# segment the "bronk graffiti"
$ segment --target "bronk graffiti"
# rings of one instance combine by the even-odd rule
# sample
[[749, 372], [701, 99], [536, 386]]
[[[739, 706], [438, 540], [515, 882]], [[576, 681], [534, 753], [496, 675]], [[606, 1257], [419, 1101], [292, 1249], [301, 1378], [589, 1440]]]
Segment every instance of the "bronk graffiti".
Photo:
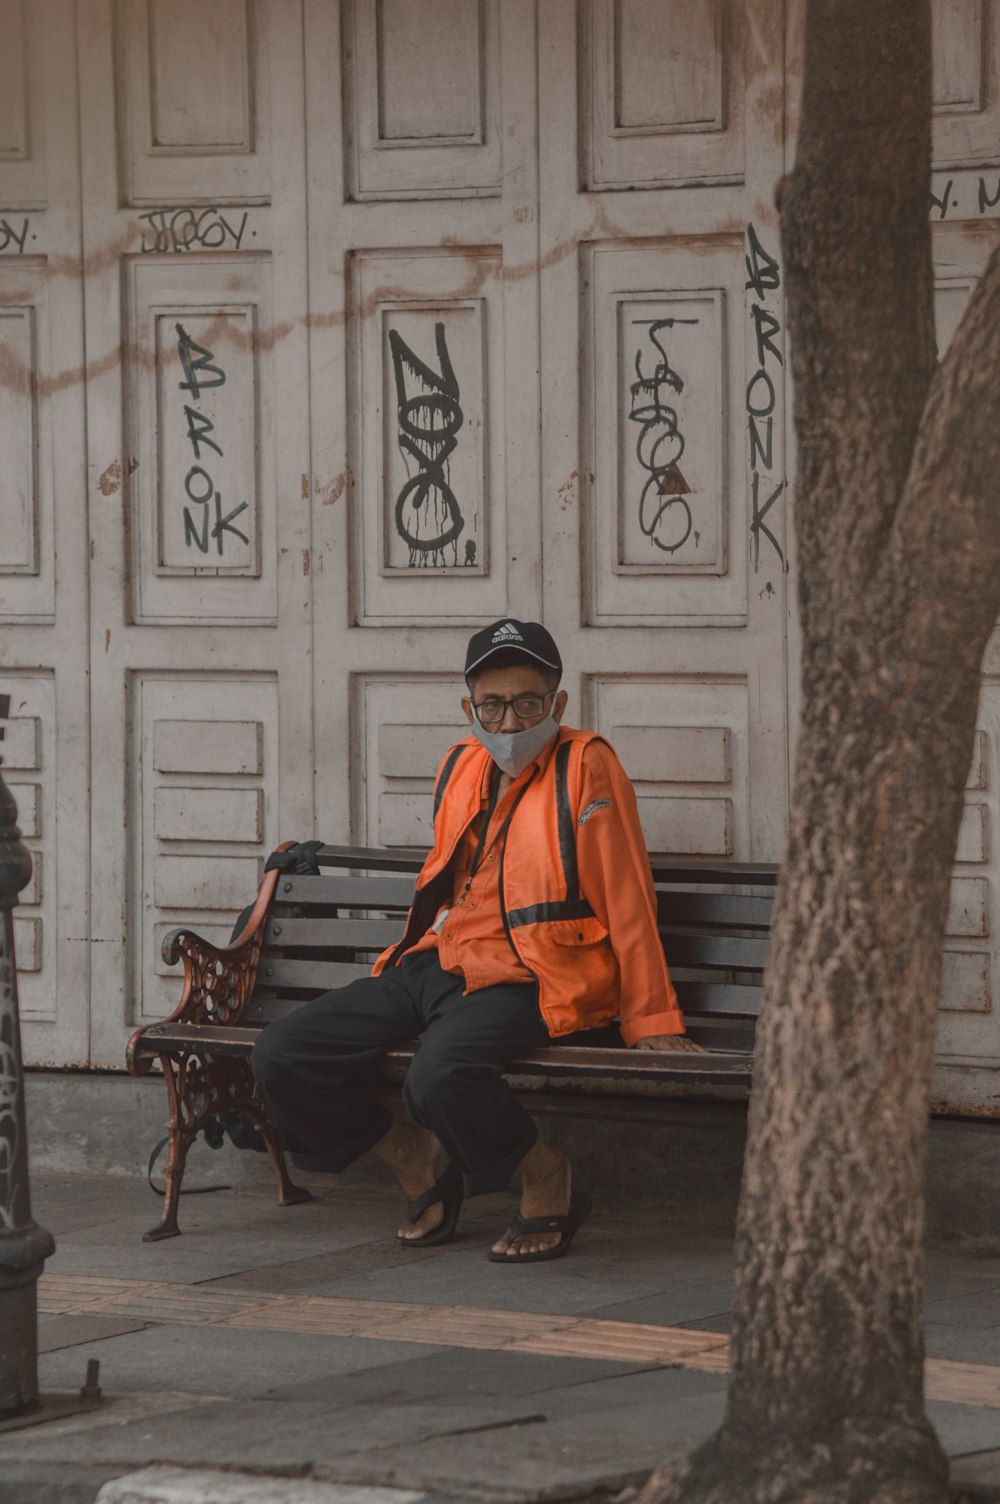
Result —
[[671, 365], [662, 338], [663, 332], [679, 324], [698, 324], [698, 319], [663, 318], [632, 321], [648, 327], [648, 337], [658, 356], [651, 377], [644, 374], [642, 364], [643, 349], [637, 351], [635, 361], [636, 381], [630, 385], [631, 406], [628, 418], [640, 425], [635, 451], [640, 464], [649, 473], [639, 499], [639, 524], [642, 532], [658, 549], [673, 554], [686, 543], [692, 531], [693, 523], [691, 508], [686, 498], [692, 493], [678, 464], [686, 446], [676, 410], [667, 400], [671, 393], [681, 394], [685, 384]]
[[[409, 566], [458, 565], [458, 540], [466, 524], [448, 479], [448, 461], [457, 446], [457, 434], [464, 422], [459, 389], [447, 347], [444, 324], [438, 321], [434, 327], [439, 372], [435, 372], [416, 355], [395, 329], [388, 332], [397, 396], [398, 445], [409, 470], [409, 459], [415, 460], [419, 469], [407, 479], [396, 498], [394, 520], [396, 531], [409, 547]], [[476, 543], [466, 540], [464, 564], [475, 564]], [[450, 544], [451, 559], [444, 553]]]
[[754, 226], [747, 227], [746, 290], [753, 292], [758, 300], [749, 304], [755, 339], [756, 367], [748, 382], [745, 399], [750, 446], [751, 492], [751, 533], [753, 568], [756, 573], [760, 566], [760, 542], [762, 533], [775, 549], [783, 571], [788, 567], [778, 540], [764, 520], [786, 486], [783, 478], [762, 501], [763, 492], [776, 478], [773, 474], [776, 391], [772, 375], [773, 363], [783, 366], [783, 357], [776, 340], [781, 331], [780, 322], [765, 305], [768, 294], [780, 290], [780, 273], [777, 261], [763, 248]]
[[190, 394], [191, 404], [186, 402], [183, 409], [187, 428], [186, 434], [195, 462], [190, 467], [185, 478], [185, 492], [196, 511], [185, 505], [183, 512], [185, 547], [195, 546], [202, 555], [209, 552], [210, 540], [216, 543], [218, 556], [224, 557], [225, 534], [232, 533], [248, 545], [249, 539], [235, 524], [235, 519], [248, 509], [249, 503], [245, 500], [227, 513], [223, 514], [223, 501], [210, 472], [201, 462], [205, 447], [222, 457], [224, 452], [218, 441], [210, 436], [215, 430], [214, 420], [191, 403], [199, 403], [202, 391], [224, 385], [226, 380], [225, 372], [216, 364], [213, 352], [194, 341], [180, 323], [175, 326], [178, 337], [178, 354], [184, 377], [178, 384], [180, 390]]
[[244, 211], [238, 225], [231, 224], [222, 213], [213, 207], [200, 210], [185, 208], [156, 210], [137, 216], [144, 226], [140, 251], [144, 253], [180, 252], [196, 249], [219, 249], [228, 245], [239, 250], [248, 221], [248, 213]]
[[16, 245], [18, 255], [23, 254], [29, 233], [30, 223], [28, 217], [22, 220], [19, 227], [4, 217], [0, 222], [0, 253], [4, 252]]

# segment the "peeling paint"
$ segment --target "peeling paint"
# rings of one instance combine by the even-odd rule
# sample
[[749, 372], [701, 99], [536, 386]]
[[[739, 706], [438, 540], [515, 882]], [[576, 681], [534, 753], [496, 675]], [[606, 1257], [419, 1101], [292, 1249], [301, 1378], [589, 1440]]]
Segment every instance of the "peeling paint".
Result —
[[575, 467], [569, 474], [564, 482], [558, 487], [557, 494], [560, 500], [561, 509], [565, 511], [572, 506], [575, 497], [576, 483], [579, 473]]
[[117, 492], [119, 488], [122, 474], [122, 468], [120, 463], [117, 459], [107, 467], [100, 477], [98, 484], [101, 493], [105, 496], [110, 496]]
[[309, 548], [303, 550], [303, 575], [308, 577], [310, 573], [311, 559]]
[[[343, 494], [346, 487], [346, 472], [341, 472], [331, 484], [322, 498], [322, 505], [327, 506], [334, 505]], [[317, 485], [317, 490], [321, 489]]]

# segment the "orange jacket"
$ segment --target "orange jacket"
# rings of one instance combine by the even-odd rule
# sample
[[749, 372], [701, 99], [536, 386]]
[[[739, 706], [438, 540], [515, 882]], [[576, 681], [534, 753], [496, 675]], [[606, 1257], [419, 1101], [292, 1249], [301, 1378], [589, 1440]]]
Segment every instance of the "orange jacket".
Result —
[[[511, 948], [538, 980], [540, 1010], [552, 1037], [600, 1025], [617, 1016], [627, 1045], [649, 1035], [683, 1033], [684, 1026], [657, 932], [656, 899], [632, 787], [613, 750], [596, 733], [561, 727], [558, 736], [537, 760], [511, 812], [500, 862], [499, 884], [505, 929]], [[480, 813], [483, 784], [490, 765], [489, 754], [472, 735], [450, 749], [439, 770], [435, 787], [434, 845], [418, 876], [415, 897], [401, 941], [378, 957], [375, 974], [394, 964], [427, 931], [452, 895], [454, 857], [469, 824]]]

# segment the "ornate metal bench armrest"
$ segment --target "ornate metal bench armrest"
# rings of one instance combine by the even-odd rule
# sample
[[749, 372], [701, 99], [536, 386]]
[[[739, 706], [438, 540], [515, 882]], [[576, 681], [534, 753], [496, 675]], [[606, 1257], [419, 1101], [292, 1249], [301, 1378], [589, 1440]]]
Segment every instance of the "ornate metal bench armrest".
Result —
[[[217, 946], [191, 929], [180, 927], [165, 935], [161, 951], [166, 964], [184, 963], [184, 986], [177, 1007], [162, 1023], [182, 1022], [206, 1026], [238, 1024], [255, 985], [267, 916], [280, 873], [275, 869], [265, 874], [254, 906], [243, 928], [228, 946]], [[150, 1025], [135, 1031], [128, 1044], [126, 1055], [129, 1070], [136, 1075], [147, 1074], [155, 1051], [142, 1047], [142, 1037]], [[286, 842], [278, 850], [289, 849], [295, 842]]]

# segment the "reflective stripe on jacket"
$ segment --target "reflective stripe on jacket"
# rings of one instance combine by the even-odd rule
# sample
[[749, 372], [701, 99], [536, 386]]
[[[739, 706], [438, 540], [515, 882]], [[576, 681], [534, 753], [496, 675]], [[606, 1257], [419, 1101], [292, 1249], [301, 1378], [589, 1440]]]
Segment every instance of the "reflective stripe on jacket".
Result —
[[[656, 902], [631, 785], [612, 750], [593, 732], [563, 728], [533, 767], [511, 813], [500, 861], [499, 888], [504, 927], [511, 947], [538, 980], [540, 1010], [552, 1037], [600, 1025], [620, 1014], [627, 1044], [649, 1034], [683, 1033], [683, 1020], [670, 982], [656, 926]], [[449, 750], [438, 772], [435, 791], [434, 844], [418, 876], [416, 893], [402, 940], [377, 959], [375, 975], [394, 963], [431, 927], [440, 909], [451, 902], [456, 851], [472, 820], [480, 814], [484, 782], [490, 767], [489, 754], [473, 736]], [[585, 748], [598, 741], [609, 772], [608, 797], [590, 803], [581, 816], [582, 796], [586, 789]], [[601, 872], [581, 870], [581, 860], [599, 861]], [[601, 897], [598, 914], [587, 897], [588, 890]], [[598, 820], [589, 818], [595, 809], [606, 823], [598, 835]]]

